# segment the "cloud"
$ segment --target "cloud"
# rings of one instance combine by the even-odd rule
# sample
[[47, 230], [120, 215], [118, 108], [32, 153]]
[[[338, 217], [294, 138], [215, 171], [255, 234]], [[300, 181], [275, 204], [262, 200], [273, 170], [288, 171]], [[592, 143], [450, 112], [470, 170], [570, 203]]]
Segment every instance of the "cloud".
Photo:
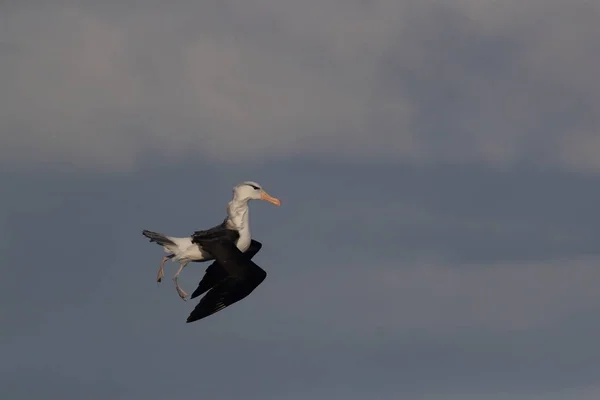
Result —
[[[323, 329], [329, 331], [349, 332], [346, 337], [370, 337], [389, 334], [397, 335], [415, 330], [439, 335], [467, 330], [504, 333], [540, 329], [557, 323], [570, 316], [600, 309], [600, 296], [597, 292], [597, 282], [600, 277], [596, 258], [538, 263], [491, 264], [466, 267], [452, 267], [432, 262], [423, 262], [406, 265], [346, 265], [343, 270], [321, 266], [319, 270], [319, 288], [313, 285], [315, 271], [292, 273], [294, 285], [278, 282], [264, 289], [268, 292], [263, 301], [273, 298], [282, 299], [277, 306], [262, 304], [266, 308], [285, 308], [308, 327], [302, 333], [304, 338], [310, 331], [318, 338]], [[360, 327], [355, 324], [356, 319], [361, 321]], [[336, 314], [334, 321], [329, 317]]]
[[[269, 271], [269, 285], [275, 292], [263, 298], [265, 307], [272, 310], [274, 298], [287, 297], [273, 312], [284, 313], [287, 308], [309, 320], [306, 325], [318, 337], [321, 328], [331, 329], [329, 315], [347, 313], [345, 328], [353, 330], [380, 326], [394, 330], [420, 328], [450, 330], [463, 326], [478, 326], [484, 329], [522, 329], [543, 324], [586, 306], [597, 307], [594, 264], [600, 230], [595, 211], [600, 197], [596, 178], [544, 172], [531, 174], [452, 168], [435, 168], [427, 172], [420, 168], [325, 168], [321, 165], [302, 167], [271, 164], [243, 171], [285, 202], [279, 209], [263, 204], [251, 204], [253, 234], [266, 245], [258, 260]], [[216, 174], [202, 162], [174, 169], [154, 168], [132, 177], [84, 179], [76, 178], [16, 177], [5, 181], [5, 186], [16, 188], [5, 196], [5, 226], [7, 265], [19, 265], [20, 256], [30, 251], [32, 232], [52, 227], [54, 234], [36, 242], [36, 251], [65, 262], [64, 269], [73, 282], [67, 291], [56, 291], [64, 276], [37, 259], [30, 268], [10, 268], [13, 278], [4, 280], [3, 298], [28, 312], [18, 311], [15, 329], [40, 313], [40, 307], [15, 293], [13, 282], [28, 282], [27, 274], [35, 272], [36, 279], [27, 288], [42, 297], [51, 296], [62, 305], [75, 299], [88, 300], [101, 294], [101, 288], [84, 284], [92, 274], [94, 282], [121, 282], [125, 270], [130, 271], [133, 286], [148, 287], [143, 275], [153, 277], [162, 252], [138, 233], [144, 228], [181, 236], [219, 221], [232, 187], [241, 177], [238, 168], [220, 168]], [[187, 268], [180, 281], [188, 292], [201, 276], [202, 268], [198, 265]], [[61, 240], [81, 231], [103, 238], [101, 244], [78, 236], [78, 245], [65, 247]], [[205, 186], [192, 186], [184, 196], [159, 182], [168, 182], [178, 189], [188, 182], [211, 182]], [[324, 310], [318, 320], [311, 319], [316, 308]], [[354, 319], [371, 321], [357, 328]], [[103, 273], [108, 263], [114, 276]], [[70, 260], [84, 260], [85, 268]]]
[[[0, 393], [5, 397], [18, 400], [38, 397], [42, 393], [52, 393], [53, 396], [59, 396], [62, 398], [73, 398], [81, 396], [86, 398], [102, 400], [108, 397], [113, 398], [123, 396], [123, 390], [112, 382], [92, 377], [78, 377], [75, 379], [69, 376], [65, 376], [51, 369], [39, 368], [24, 368], [18, 370], [16, 378], [10, 379], [6, 379], [1, 388]], [[36, 382], [36, 385], [31, 385], [32, 380]]]
[[599, 170], [598, 143], [594, 138], [599, 128], [600, 85], [596, 77], [600, 62], [595, 46], [600, 36], [597, 20], [599, 7], [595, 2], [511, 1], [405, 2], [382, 0], [370, 2], [330, 0], [296, 3], [257, 0], [220, 2], [218, 6], [180, 2], [167, 7], [151, 2], [128, 9], [118, 3], [99, 6], [82, 2], [49, 8], [13, 4], [4, 25], [0, 82], [4, 88], [0, 96], [1, 142], [0, 161], [22, 164], [73, 163], [79, 166], [120, 170], [134, 167], [143, 155], [154, 151], [169, 158], [198, 157], [221, 161], [250, 160], [306, 155], [430, 162], [472, 160], [498, 166], [532, 163], [593, 171]]
[[490, 400], [561, 400], [565, 399], [580, 400], [596, 400], [600, 394], [600, 388], [596, 386], [583, 386], [561, 390], [553, 390], [549, 391], [541, 390], [503, 390], [493, 393], [487, 391], [465, 390], [447, 391], [449, 390], [432, 391], [430, 390], [422, 391], [412, 397], [405, 397], [411, 399], [415, 399], [434, 400], [442, 398], [452, 400], [477, 400], [483, 398]]
[[[3, 185], [10, 188], [0, 213], [0, 232], [6, 232], [2, 258], [8, 269], [0, 282], [1, 320], [8, 321], [0, 336], [0, 397], [31, 398], [37, 393], [59, 393], [64, 398], [80, 398], [83, 391], [96, 391], [95, 396], [189, 399], [189, 393], [202, 393], [214, 399], [227, 398], [300, 398], [398, 398], [399, 391], [408, 399], [531, 399], [552, 392], [580, 399], [597, 384], [599, 348], [595, 344], [600, 333], [597, 255], [583, 256], [595, 252], [598, 224], [594, 217], [600, 194], [595, 177], [545, 171], [512, 173], [460, 167], [398, 168], [282, 163], [249, 167], [243, 171], [286, 202], [279, 209], [260, 203], [251, 205], [253, 235], [265, 245], [255, 260], [268, 271], [268, 280], [247, 299], [197, 325], [183, 322], [196, 301], [182, 302], [168, 282], [157, 289], [154, 280], [162, 250], [139, 235], [143, 227], [181, 235], [218, 221], [241, 170], [235, 167], [214, 168], [199, 162], [167, 168], [153, 166], [131, 176], [49, 176], [9, 174]], [[203, 275], [203, 265], [190, 265], [181, 276], [182, 287], [190, 291]], [[172, 189], [197, 181], [184, 195]], [[33, 376], [40, 384], [33, 388], [23, 376]], [[445, 248], [453, 248], [460, 257], [448, 257]], [[174, 275], [176, 266], [169, 264], [166, 276]], [[232, 376], [239, 376], [234, 385], [227, 381]], [[528, 248], [527, 257], [520, 257], [522, 248]], [[484, 254], [473, 263], [473, 253]]]

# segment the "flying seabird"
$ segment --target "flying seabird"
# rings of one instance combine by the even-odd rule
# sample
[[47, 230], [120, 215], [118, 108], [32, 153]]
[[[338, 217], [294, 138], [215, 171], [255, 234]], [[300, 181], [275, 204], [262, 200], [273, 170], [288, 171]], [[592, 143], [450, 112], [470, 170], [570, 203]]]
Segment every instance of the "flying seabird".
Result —
[[[219, 253], [219, 257], [236, 257], [234, 256], [224, 256], [222, 248], [226, 242], [232, 242], [242, 255], [247, 251], [255, 251], [252, 258], [260, 248], [260, 243], [257, 250], [251, 247], [255, 241], [251, 239], [249, 220], [249, 200], [265, 200], [277, 206], [281, 204], [280, 200], [268, 194], [258, 183], [251, 181], [245, 181], [233, 187], [233, 197], [227, 207], [227, 216], [222, 223], [207, 230], [194, 232], [191, 236], [185, 237], [168, 236], [160, 233], [144, 230], [142, 234], [162, 247], [169, 254], [162, 258], [157, 275], [157, 282], [161, 282], [164, 275], [164, 265], [168, 259], [181, 265], [173, 278], [178, 295], [184, 300], [189, 295], [178, 285], [178, 276], [189, 262], [200, 262], [215, 260], [220, 264], [219, 259], [212, 254], [205, 246], [216, 247], [215, 252]], [[216, 271], [219, 267], [214, 263], [206, 270]], [[213, 282], [212, 276], [205, 282]]]

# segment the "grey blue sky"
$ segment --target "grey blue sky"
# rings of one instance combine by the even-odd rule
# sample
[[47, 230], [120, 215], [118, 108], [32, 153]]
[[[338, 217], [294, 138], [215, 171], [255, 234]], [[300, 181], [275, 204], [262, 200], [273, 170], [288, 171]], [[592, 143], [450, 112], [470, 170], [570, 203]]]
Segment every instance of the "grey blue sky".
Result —
[[[0, 287], [0, 398], [13, 400], [50, 399], [243, 399], [564, 400], [600, 399], [600, 281], [598, 241], [600, 234], [600, 51], [599, 1], [518, 0], [391, 1], [320, 0], [154, 1], [8, 1], [0, 3], [0, 252], [2, 260]], [[221, 222], [233, 185], [254, 179], [283, 201], [279, 208], [258, 201], [251, 204], [252, 235], [265, 245], [255, 259], [269, 274], [264, 283], [248, 298], [200, 322], [184, 324], [196, 301], [181, 302], [169, 278], [158, 288], [154, 277], [163, 251], [140, 235], [142, 228], [182, 236]], [[207, 266], [194, 263], [183, 271], [180, 281], [185, 290], [193, 290]], [[177, 269], [169, 263], [167, 278]]]

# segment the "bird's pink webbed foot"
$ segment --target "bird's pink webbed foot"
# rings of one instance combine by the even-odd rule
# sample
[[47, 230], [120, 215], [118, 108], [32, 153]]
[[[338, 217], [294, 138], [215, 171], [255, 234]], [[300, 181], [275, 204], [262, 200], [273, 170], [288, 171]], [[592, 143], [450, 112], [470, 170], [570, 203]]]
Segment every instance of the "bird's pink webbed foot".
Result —
[[162, 279], [164, 276], [164, 264], [165, 264], [167, 260], [171, 259], [174, 255], [168, 255], [170, 256], [165, 256], [161, 261], [157, 275], [157, 283], [161, 283]]
[[179, 269], [175, 275], [174, 274], [173, 280], [175, 284], [176, 288], [176, 290], [181, 299], [182, 299], [186, 301], [185, 297], [186, 298], [189, 294], [182, 289], [181, 288], [178, 283], [178, 277], [182, 270], [186, 267], [187, 263], [188, 262], [181, 264]]
[[177, 278], [174, 279], [176, 286], [176, 290], [181, 299], [182, 299], [187, 302], [186, 298], [188, 295], [189, 294], [179, 287], [177, 282]]

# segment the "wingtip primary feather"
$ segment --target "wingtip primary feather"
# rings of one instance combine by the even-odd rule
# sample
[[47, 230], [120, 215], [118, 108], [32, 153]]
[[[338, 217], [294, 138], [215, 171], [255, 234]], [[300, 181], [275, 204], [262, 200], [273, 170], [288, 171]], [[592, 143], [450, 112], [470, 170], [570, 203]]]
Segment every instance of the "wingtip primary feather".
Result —
[[187, 317], [186, 322], [187, 323], [195, 322], [195, 321], [199, 319], [195, 318], [192, 318], [191, 314], [190, 316]]

